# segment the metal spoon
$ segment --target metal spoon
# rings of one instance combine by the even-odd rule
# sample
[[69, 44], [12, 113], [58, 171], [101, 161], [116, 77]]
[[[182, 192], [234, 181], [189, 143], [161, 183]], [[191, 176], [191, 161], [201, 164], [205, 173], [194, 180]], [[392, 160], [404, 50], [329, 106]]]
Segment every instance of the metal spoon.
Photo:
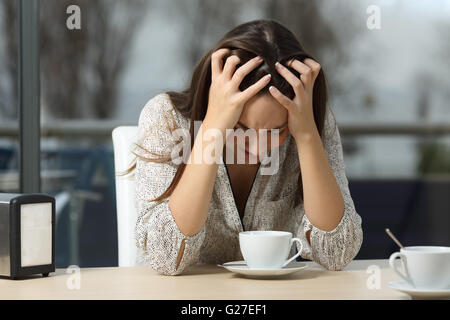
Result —
[[400, 248], [403, 248], [403, 246], [398, 240], [387, 227], [385, 230], [386, 232], [393, 240]]

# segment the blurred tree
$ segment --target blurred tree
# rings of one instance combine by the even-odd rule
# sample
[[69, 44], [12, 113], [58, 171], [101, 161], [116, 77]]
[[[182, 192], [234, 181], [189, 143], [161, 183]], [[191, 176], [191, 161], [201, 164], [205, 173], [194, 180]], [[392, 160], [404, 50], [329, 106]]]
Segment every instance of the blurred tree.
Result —
[[185, 20], [185, 27], [181, 45], [183, 49], [185, 61], [188, 65], [193, 67], [207, 51], [211, 49], [212, 44], [218, 41], [225, 31], [240, 23], [237, 13], [245, 5], [242, 1], [236, 0], [189, 0], [173, 2], [170, 4], [178, 17]]
[[[450, 148], [442, 142], [436, 141], [436, 137], [431, 134], [426, 134], [426, 135], [419, 137], [416, 144], [417, 151], [419, 155], [416, 170], [417, 174], [421, 175], [440, 174], [450, 174]], [[438, 82], [434, 75], [428, 71], [418, 71], [416, 75], [417, 109], [417, 117], [419, 123], [427, 123], [430, 119], [432, 111], [432, 96], [437, 94], [441, 85]]]
[[[147, 11], [145, 9], [151, 2], [146, 0], [98, 0], [94, 1], [84, 0], [40, 0], [41, 18], [40, 32], [41, 42], [41, 90], [43, 110], [57, 118], [108, 118], [113, 114], [117, 106], [120, 81], [128, 62], [133, 36]], [[17, 73], [17, 44], [18, 32], [13, 22], [17, 14], [16, 0], [0, 0], [3, 14], [2, 23], [3, 36], [7, 43], [5, 57], [9, 78], [14, 79]], [[81, 30], [69, 30], [66, 26], [66, 21], [69, 16], [66, 12], [69, 5], [78, 5], [81, 9]], [[11, 117], [17, 117], [17, 110], [8, 106], [17, 104], [17, 87], [14, 80], [9, 80], [14, 86], [10, 92], [7, 104], [0, 105], [1, 109], [7, 109], [5, 114]], [[5, 86], [2, 85], [2, 93], [6, 92]]]
[[441, 142], [433, 141], [426, 144], [419, 144], [419, 160], [417, 164], [417, 173], [420, 175], [435, 175], [450, 174], [450, 150], [447, 145]]
[[[416, 90], [417, 121], [421, 123], [429, 121], [433, 112], [440, 111], [430, 109], [438, 105], [438, 99], [442, 99], [444, 108], [441, 111], [440, 119], [450, 115], [448, 105], [448, 101], [450, 98], [450, 41], [443, 41], [431, 51], [429, 60], [437, 61], [437, 63], [418, 66], [412, 82]], [[443, 141], [437, 141], [435, 136], [428, 134], [418, 138], [416, 145], [418, 156], [416, 171], [418, 175], [435, 175], [450, 174], [450, 147]], [[446, 34], [450, 29], [450, 24], [446, 21], [438, 20], [434, 22], [434, 28], [438, 34]]]

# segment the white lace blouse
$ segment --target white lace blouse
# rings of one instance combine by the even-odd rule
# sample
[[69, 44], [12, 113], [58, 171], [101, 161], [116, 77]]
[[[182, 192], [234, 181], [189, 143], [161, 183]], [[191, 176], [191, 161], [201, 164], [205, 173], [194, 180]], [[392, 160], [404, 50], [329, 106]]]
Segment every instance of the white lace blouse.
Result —
[[[294, 236], [302, 240], [303, 249], [301, 257], [315, 262], [330, 270], [341, 270], [355, 257], [361, 246], [363, 238], [361, 217], [357, 213], [348, 186], [339, 131], [332, 113], [327, 108], [324, 143], [329, 162], [342, 193], [345, 204], [345, 212], [337, 227], [331, 231], [326, 231], [316, 228], [307, 218], [298, 188], [299, 164], [297, 149], [293, 137], [289, 135], [279, 150], [279, 171], [273, 175], [262, 175], [258, 171], [247, 201], [242, 222], [236, 206], [225, 164], [219, 164], [207, 220], [200, 232], [192, 236], [185, 236], [179, 229], [174, 220], [168, 205], [168, 199], [157, 202], [149, 201], [159, 196], [168, 188], [175, 174], [177, 167], [173, 162], [165, 163], [149, 162], [138, 158], [135, 171], [136, 189], [136, 201], [138, 216], [135, 228], [135, 238], [138, 249], [138, 265], [147, 265], [164, 275], [179, 275], [189, 266], [199, 263], [216, 264], [243, 259], [239, 246], [239, 232], [251, 230], [279, 230], [292, 232]], [[189, 121], [176, 111], [167, 93], [160, 93], [149, 100], [142, 110], [139, 121], [137, 142], [148, 151], [159, 154], [169, 154], [177, 142], [173, 139], [167, 119], [174, 119], [179, 127], [189, 129]], [[185, 248], [181, 261], [177, 267], [178, 252], [184, 238]], [[297, 252], [294, 245], [290, 253], [290, 257]], [[309, 243], [306, 237], [307, 230], [311, 230]], [[139, 151], [142, 156], [153, 156], [143, 151]]]

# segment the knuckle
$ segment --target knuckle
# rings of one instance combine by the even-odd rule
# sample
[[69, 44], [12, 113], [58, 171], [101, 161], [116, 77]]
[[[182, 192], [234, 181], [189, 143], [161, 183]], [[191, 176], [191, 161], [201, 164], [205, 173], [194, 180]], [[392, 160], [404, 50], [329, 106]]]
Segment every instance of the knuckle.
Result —
[[240, 62], [240, 58], [238, 56], [234, 55], [231, 56], [227, 59], [231, 61], [230, 62], [234, 63], [238, 63]]
[[299, 89], [303, 87], [303, 85], [301, 81], [299, 80], [297, 80], [294, 82], [294, 86]]
[[239, 68], [240, 69], [236, 70], [235, 74], [236, 78], [240, 78], [239, 79], [243, 77], [244, 75], [244, 74], [243, 70]]

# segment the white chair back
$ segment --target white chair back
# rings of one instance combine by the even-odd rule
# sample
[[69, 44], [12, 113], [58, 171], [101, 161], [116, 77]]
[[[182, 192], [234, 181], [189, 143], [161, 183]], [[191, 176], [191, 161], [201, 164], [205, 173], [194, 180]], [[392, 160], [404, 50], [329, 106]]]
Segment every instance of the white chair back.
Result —
[[122, 126], [114, 129], [112, 133], [112, 137], [114, 149], [114, 157], [116, 176], [116, 192], [117, 214], [118, 240], [118, 261], [119, 267], [132, 266], [136, 266], [137, 250], [134, 238], [134, 231], [137, 215], [137, 211], [135, 205], [135, 182], [133, 173], [123, 176], [117, 174], [125, 171], [129, 167], [135, 157], [131, 152], [133, 145], [137, 136], [138, 130], [138, 126]]

